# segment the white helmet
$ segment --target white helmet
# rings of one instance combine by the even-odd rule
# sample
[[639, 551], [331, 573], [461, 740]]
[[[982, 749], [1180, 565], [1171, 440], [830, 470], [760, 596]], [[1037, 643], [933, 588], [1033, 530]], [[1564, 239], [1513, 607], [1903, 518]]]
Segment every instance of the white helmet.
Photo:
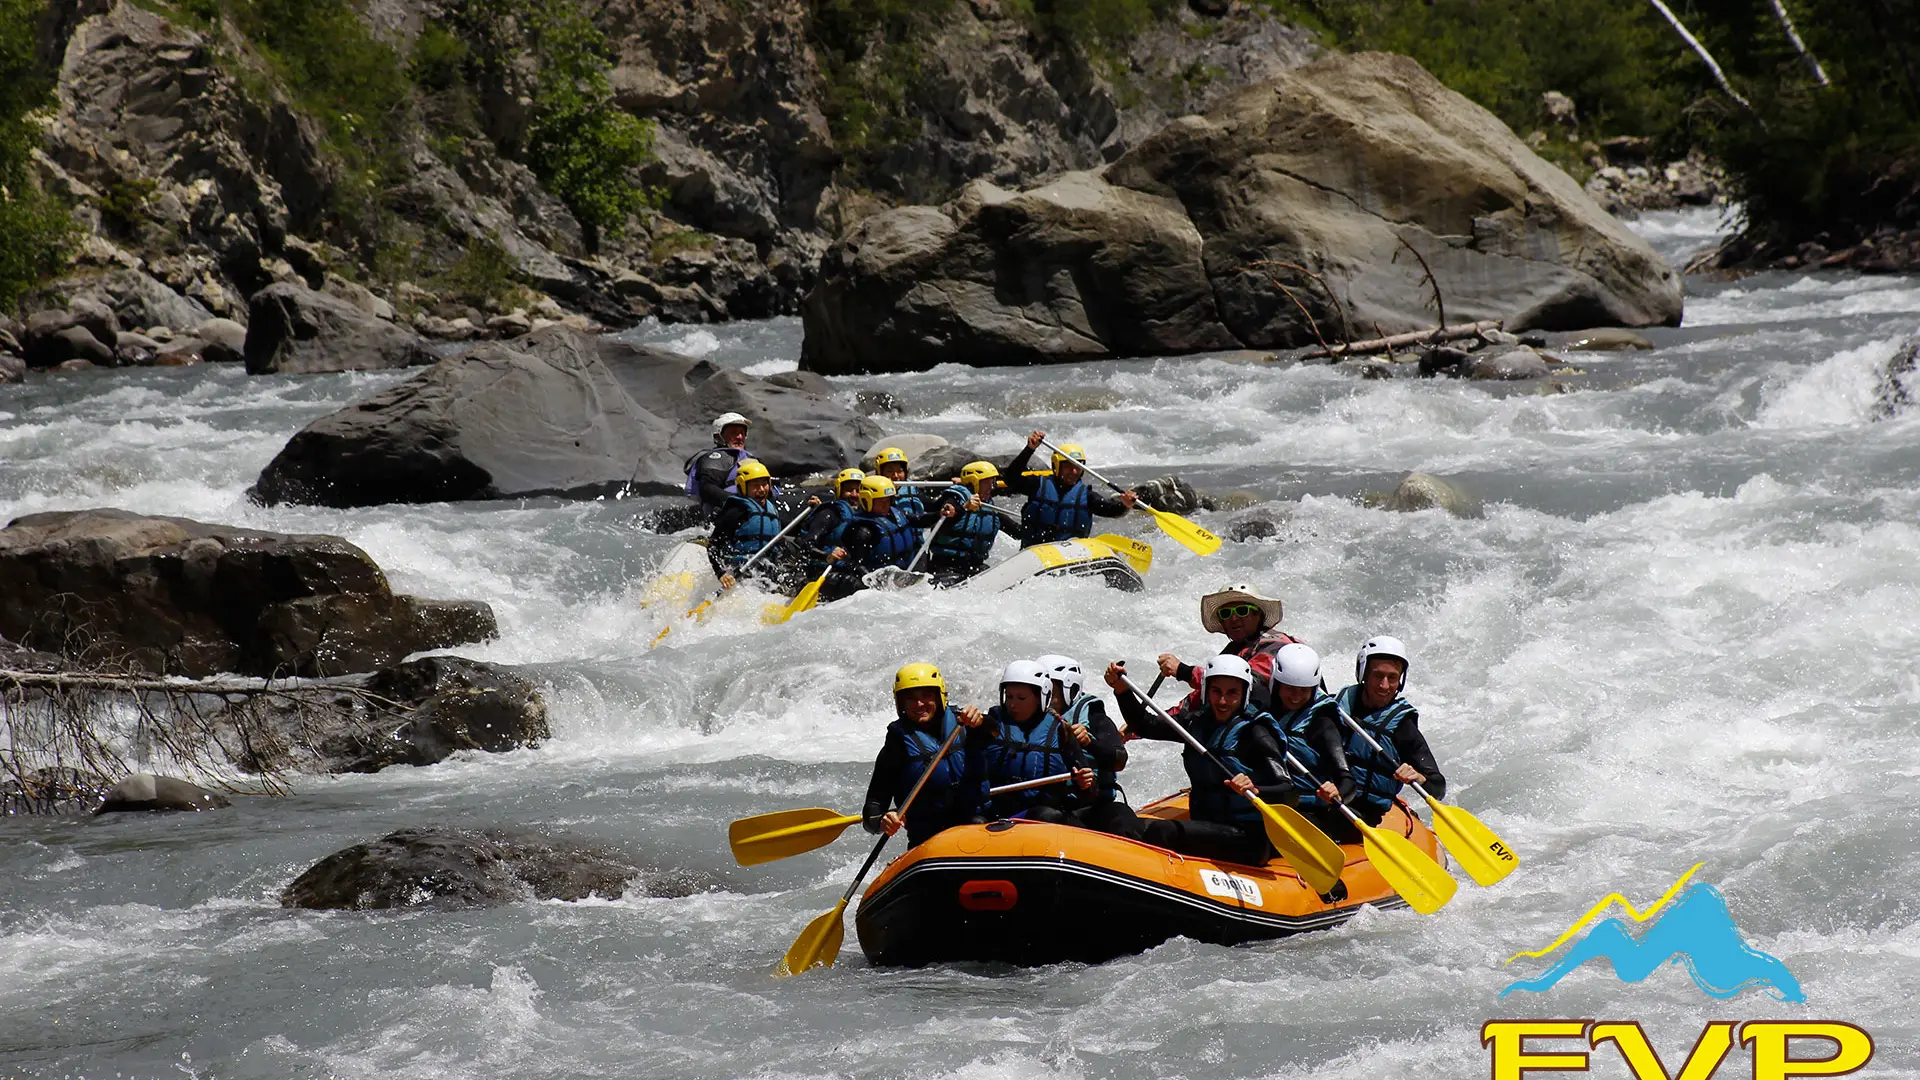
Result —
[[1065, 701], [1070, 704], [1079, 695], [1084, 684], [1084, 672], [1078, 661], [1066, 656], [1057, 654], [1050, 654], [1038, 658], [1034, 661], [1052, 680], [1061, 684]]
[[1410, 667], [1410, 655], [1405, 645], [1398, 639], [1391, 636], [1381, 635], [1369, 639], [1357, 653], [1355, 664], [1355, 679], [1364, 683], [1368, 661], [1373, 657], [1384, 656], [1398, 659], [1403, 663], [1402, 684], [1404, 688], [1407, 672]]
[[736, 425], [747, 427], [751, 427], [752, 422], [740, 413], [734, 412], [727, 412], [715, 418], [711, 425], [711, 433], [716, 441], [721, 438], [726, 427]]
[[1320, 657], [1314, 649], [1302, 643], [1292, 643], [1284, 646], [1276, 652], [1270, 679], [1270, 686], [1315, 687], [1321, 685]]
[[1034, 688], [1044, 703], [1051, 691], [1051, 678], [1036, 662], [1025, 660], [1017, 660], [1008, 664], [1003, 670], [1000, 684], [1003, 689], [1009, 685], [1026, 685]]
[[1246, 694], [1250, 697], [1252, 693], [1254, 682], [1251, 668], [1246, 660], [1231, 654], [1220, 654], [1209, 659], [1202, 668], [1202, 688], [1215, 677], [1235, 678], [1244, 684]]

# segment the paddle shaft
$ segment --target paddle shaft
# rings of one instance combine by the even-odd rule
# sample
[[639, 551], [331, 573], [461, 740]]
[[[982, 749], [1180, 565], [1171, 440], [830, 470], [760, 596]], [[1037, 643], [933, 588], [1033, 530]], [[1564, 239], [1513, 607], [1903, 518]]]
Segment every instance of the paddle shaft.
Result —
[[1154, 681], [1147, 692], [1149, 698], [1159, 690], [1168, 677], [1166, 674], [1162, 673]]
[[994, 796], [1019, 792], [1064, 782], [1071, 779], [1072, 773], [1060, 773], [1041, 778], [1014, 783], [991, 788], [986, 792], [990, 796]]
[[[899, 812], [903, 819], [906, 813], [954, 741], [966, 728], [956, 722], [955, 728], [929, 763], [901, 806]], [[842, 906], [849, 902], [880, 855], [891, 836], [883, 833], [840, 901]]]
[[940, 517], [928, 532], [923, 544], [907, 567], [908, 572], [914, 572], [929, 552], [936, 536], [942, 527], [949, 519], [945, 517]]
[[[1367, 731], [1356, 721], [1336, 702], [1336, 710], [1343, 721], [1356, 733], [1360, 735], [1375, 752], [1385, 755], [1386, 751], [1373, 735]], [[1431, 796], [1418, 782], [1409, 785], [1429, 803], [1437, 803], [1440, 801]]]
[[[1283, 750], [1284, 760], [1288, 767], [1304, 777], [1318, 788], [1323, 782], [1313, 775], [1299, 759], [1289, 750]], [[1336, 806], [1349, 820], [1364, 830], [1369, 827], [1347, 806], [1341, 802], [1336, 802], [1331, 805]]]
[[[1083, 462], [1075, 461], [1074, 464], [1078, 465], [1083, 471], [1097, 479], [1115, 492], [1123, 494], [1127, 493], [1127, 489], [1121, 487]], [[1136, 495], [1135, 500], [1138, 505], [1152, 511], [1156, 509]], [[1042, 439], [1039, 444], [1058, 454], [1058, 448], [1046, 440]]]
[[750, 568], [776, 545], [804, 521], [816, 508], [812, 506], [808, 506], [761, 548], [743, 562], [739, 568], [733, 572], [737, 576]]

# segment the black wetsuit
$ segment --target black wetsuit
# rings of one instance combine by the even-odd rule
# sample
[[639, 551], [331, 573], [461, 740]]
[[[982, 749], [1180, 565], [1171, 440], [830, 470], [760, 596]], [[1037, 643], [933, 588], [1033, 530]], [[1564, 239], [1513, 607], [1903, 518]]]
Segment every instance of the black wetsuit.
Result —
[[[863, 827], [870, 833], [883, 832], [882, 817], [902, 804], [918, 782], [927, 762], [959, 721], [953, 709], [946, 708], [929, 727], [921, 727], [899, 717], [888, 727], [884, 744], [875, 761], [863, 809]], [[948, 827], [984, 821], [981, 812], [985, 787], [979, 766], [971, 760], [967, 746], [972, 732], [960, 737], [938, 766], [903, 818], [910, 845], [917, 845]]]
[[734, 492], [729, 489], [740, 462], [750, 456], [746, 450], [723, 446], [718, 446], [694, 455], [686, 464], [688, 493], [696, 495], [705, 514], [711, 519]]
[[[1189, 749], [1183, 758], [1192, 785], [1189, 821], [1176, 821], [1116, 815], [1110, 831], [1183, 853], [1249, 865], [1262, 865], [1274, 855], [1258, 812], [1243, 797], [1225, 789], [1222, 771]], [[1256, 784], [1256, 793], [1264, 802], [1292, 803], [1297, 792], [1284, 765], [1280, 739], [1269, 718], [1244, 711], [1228, 722], [1249, 719], [1238, 731], [1238, 741], [1231, 756]], [[1176, 732], [1156, 714], [1150, 713], [1131, 694], [1120, 694], [1117, 701], [1131, 732], [1142, 738], [1186, 744]], [[1204, 743], [1215, 725], [1209, 712], [1190, 724], [1185, 716], [1175, 717]]]

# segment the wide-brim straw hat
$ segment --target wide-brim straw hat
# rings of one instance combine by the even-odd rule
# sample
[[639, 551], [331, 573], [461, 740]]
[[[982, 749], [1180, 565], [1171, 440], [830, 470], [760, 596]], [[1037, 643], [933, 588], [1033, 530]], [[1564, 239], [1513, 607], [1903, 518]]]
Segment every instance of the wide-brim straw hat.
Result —
[[1232, 584], [1221, 590], [1204, 595], [1201, 599], [1201, 620], [1205, 629], [1212, 633], [1226, 633], [1225, 629], [1217, 617], [1216, 612], [1219, 607], [1232, 603], [1253, 603], [1263, 611], [1263, 626], [1269, 628], [1276, 626], [1280, 623], [1283, 615], [1283, 604], [1280, 598], [1263, 595], [1246, 584]]

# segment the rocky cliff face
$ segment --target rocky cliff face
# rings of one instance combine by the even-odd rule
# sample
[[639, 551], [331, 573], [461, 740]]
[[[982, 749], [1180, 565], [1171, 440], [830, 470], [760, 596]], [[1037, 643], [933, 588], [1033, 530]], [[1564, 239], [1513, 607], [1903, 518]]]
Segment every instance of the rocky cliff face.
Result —
[[653, 159], [630, 176], [660, 197], [593, 253], [580, 222], [524, 163], [528, 99], [513, 76], [472, 88], [475, 132], [451, 122], [445, 100], [421, 79], [421, 42], [457, 5], [450, 0], [377, 0], [360, 13], [399, 70], [415, 80], [395, 114], [387, 171], [373, 194], [337, 146], [341, 118], [319, 116], [227, 4], [61, 0], [47, 18], [42, 49], [59, 67], [59, 97], [37, 162], [43, 182], [75, 200], [89, 232], [75, 273], [28, 300], [29, 310], [93, 300], [114, 310], [123, 329], [191, 331], [214, 316], [246, 321], [249, 296], [279, 281], [361, 298], [364, 307], [443, 339], [511, 334], [558, 305], [610, 325], [650, 316], [689, 322], [793, 313], [815, 280], [821, 255], [839, 232], [891, 204], [945, 200], [975, 178], [1021, 184], [1112, 160], [1167, 121], [1313, 55], [1307, 37], [1261, 14], [1181, 12], [1133, 42], [1124, 69], [1089, 61], [1083, 51], [1001, 11], [992, 0], [953, 4], [910, 46], [919, 77], [894, 106], [885, 137], [852, 143], [828, 118], [850, 69], [828, 78], [816, 52], [813, 6], [801, 0], [598, 0], [585, 8], [605, 40], [614, 103], [657, 124]]

